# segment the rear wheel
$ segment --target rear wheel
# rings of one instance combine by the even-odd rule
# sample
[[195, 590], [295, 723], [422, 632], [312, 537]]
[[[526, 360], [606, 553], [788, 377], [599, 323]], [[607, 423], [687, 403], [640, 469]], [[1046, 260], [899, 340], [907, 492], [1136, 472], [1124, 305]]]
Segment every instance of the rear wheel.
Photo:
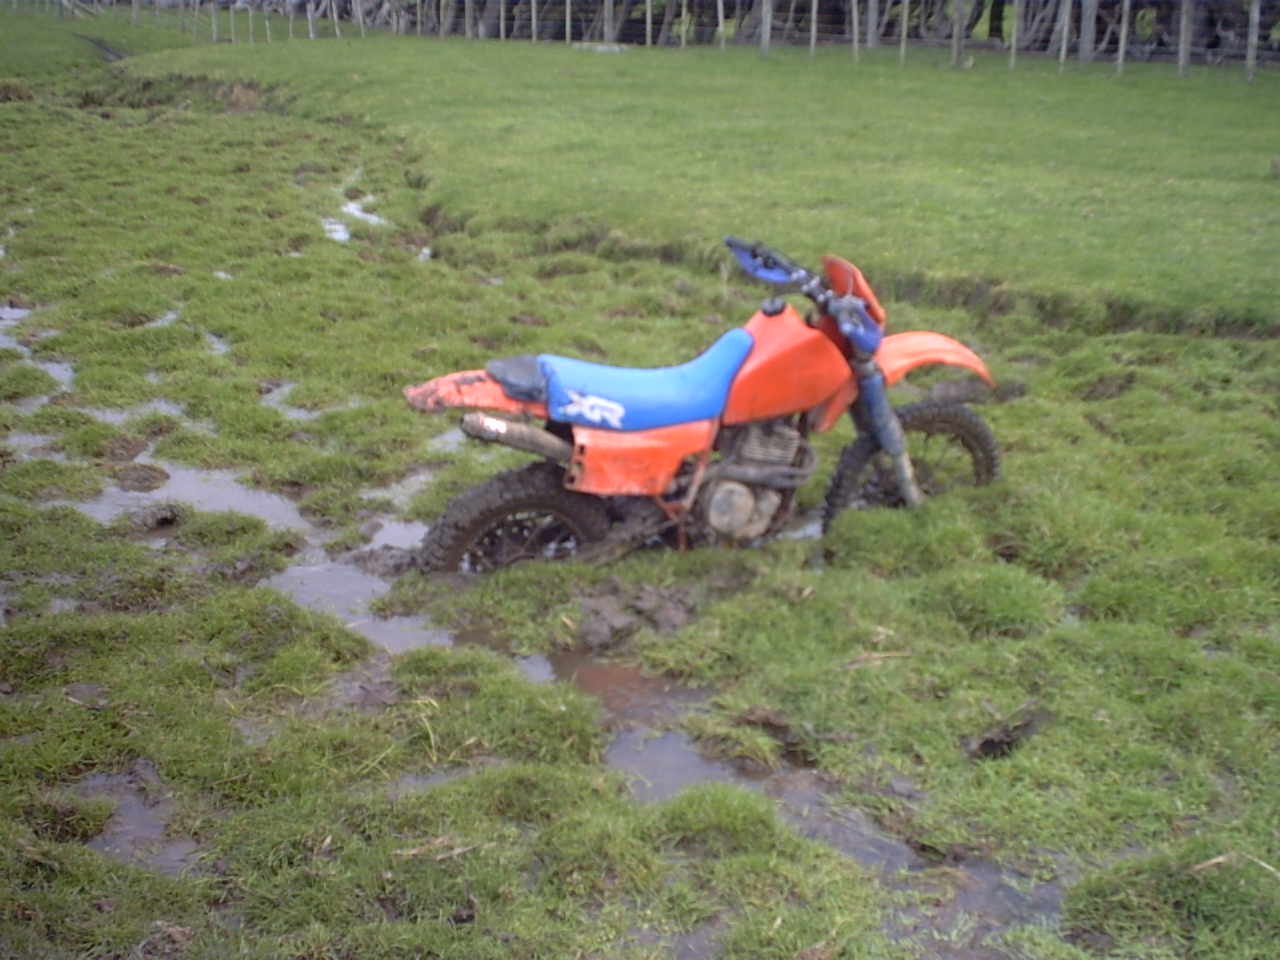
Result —
[[[902, 407], [896, 411], [906, 436], [907, 447], [918, 484], [926, 497], [934, 497], [950, 489], [989, 484], [999, 477], [1000, 455], [994, 435], [980, 416], [966, 406], [952, 403], [923, 402]], [[827, 493], [823, 519], [824, 532], [840, 511], [850, 507], [898, 507], [904, 505], [891, 461], [872, 436], [863, 435], [844, 449]]]
[[584, 547], [603, 538], [610, 524], [603, 500], [564, 489], [562, 469], [550, 463], [538, 463], [496, 475], [488, 481], [457, 496], [430, 529], [415, 555], [419, 566], [427, 570], [481, 573], [529, 560], [553, 560], [573, 558]]

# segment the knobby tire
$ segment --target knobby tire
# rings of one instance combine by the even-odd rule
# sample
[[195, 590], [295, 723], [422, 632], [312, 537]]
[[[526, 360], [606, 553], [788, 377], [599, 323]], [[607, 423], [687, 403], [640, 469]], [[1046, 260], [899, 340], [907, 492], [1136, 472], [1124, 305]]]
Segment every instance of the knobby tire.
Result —
[[[944, 441], [950, 454], [958, 460], [957, 483], [978, 486], [991, 483], [1000, 476], [1000, 453], [995, 437], [983, 419], [971, 409], [961, 404], [928, 401], [900, 407], [896, 412], [906, 435], [907, 446], [922, 490], [929, 498], [947, 490], [940, 474], [929, 461], [928, 449], [937, 438]], [[864, 434], [843, 450], [827, 492], [823, 516], [823, 529], [827, 531], [837, 514], [856, 503], [868, 507], [894, 507], [904, 505], [891, 466], [883, 462], [879, 445], [874, 437]]]
[[424, 571], [484, 572], [527, 560], [572, 558], [587, 545], [604, 538], [610, 523], [603, 500], [564, 489], [562, 468], [550, 463], [536, 463], [517, 469], [504, 472], [454, 498], [428, 532], [414, 557]]

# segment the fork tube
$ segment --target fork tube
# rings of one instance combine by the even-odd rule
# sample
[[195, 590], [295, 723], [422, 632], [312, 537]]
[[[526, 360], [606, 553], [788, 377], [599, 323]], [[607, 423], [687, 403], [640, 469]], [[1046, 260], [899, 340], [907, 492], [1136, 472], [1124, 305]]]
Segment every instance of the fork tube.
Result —
[[883, 451], [889, 455], [892, 461], [900, 493], [908, 507], [918, 507], [924, 499], [914, 475], [914, 471], [906, 446], [906, 438], [900, 422], [888, 399], [883, 374], [873, 358], [854, 360], [853, 365], [859, 387], [858, 401], [865, 411], [867, 424]]

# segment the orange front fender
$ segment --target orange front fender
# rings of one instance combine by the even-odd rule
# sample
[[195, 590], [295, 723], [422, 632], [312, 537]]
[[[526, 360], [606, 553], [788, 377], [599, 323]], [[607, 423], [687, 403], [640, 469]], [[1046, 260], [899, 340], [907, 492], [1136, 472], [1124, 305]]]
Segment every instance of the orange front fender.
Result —
[[468, 408], [498, 411], [545, 419], [547, 415], [546, 405], [512, 399], [504, 392], [502, 385], [483, 370], [467, 370], [449, 374], [415, 386], [405, 387], [404, 394], [409, 405], [422, 412], [433, 413], [452, 408]]
[[876, 356], [888, 385], [896, 384], [910, 371], [922, 366], [941, 363], [959, 366], [970, 370], [980, 377], [989, 385], [994, 386], [994, 381], [985, 364], [979, 356], [959, 342], [939, 333], [918, 331], [890, 335], [885, 337]]

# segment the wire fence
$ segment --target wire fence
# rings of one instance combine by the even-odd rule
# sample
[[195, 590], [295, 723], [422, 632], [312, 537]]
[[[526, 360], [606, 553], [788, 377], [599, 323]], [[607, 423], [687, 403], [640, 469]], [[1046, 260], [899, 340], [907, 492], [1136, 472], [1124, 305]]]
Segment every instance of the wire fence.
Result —
[[[619, 46], [757, 46], [766, 52], [774, 45], [821, 47], [845, 45], [856, 58], [863, 49], [896, 46], [903, 60], [911, 47], [949, 46], [954, 66], [966, 66], [971, 48], [1004, 50], [1015, 67], [1019, 53], [1045, 54], [1085, 62], [1111, 58], [1121, 70], [1127, 60], [1175, 59], [1181, 73], [1194, 63], [1244, 62], [1250, 81], [1260, 65], [1280, 63], [1280, 0], [673, 0], [224, 0], [121, 0], [130, 6], [134, 20], [166, 11], [197, 31], [203, 21], [213, 40], [272, 39], [270, 18], [263, 17], [255, 32], [254, 13], [287, 17], [288, 31], [312, 37], [378, 28], [403, 34]], [[116, 4], [96, 0], [36, 0], [37, 4], [66, 15], [85, 15]]]

